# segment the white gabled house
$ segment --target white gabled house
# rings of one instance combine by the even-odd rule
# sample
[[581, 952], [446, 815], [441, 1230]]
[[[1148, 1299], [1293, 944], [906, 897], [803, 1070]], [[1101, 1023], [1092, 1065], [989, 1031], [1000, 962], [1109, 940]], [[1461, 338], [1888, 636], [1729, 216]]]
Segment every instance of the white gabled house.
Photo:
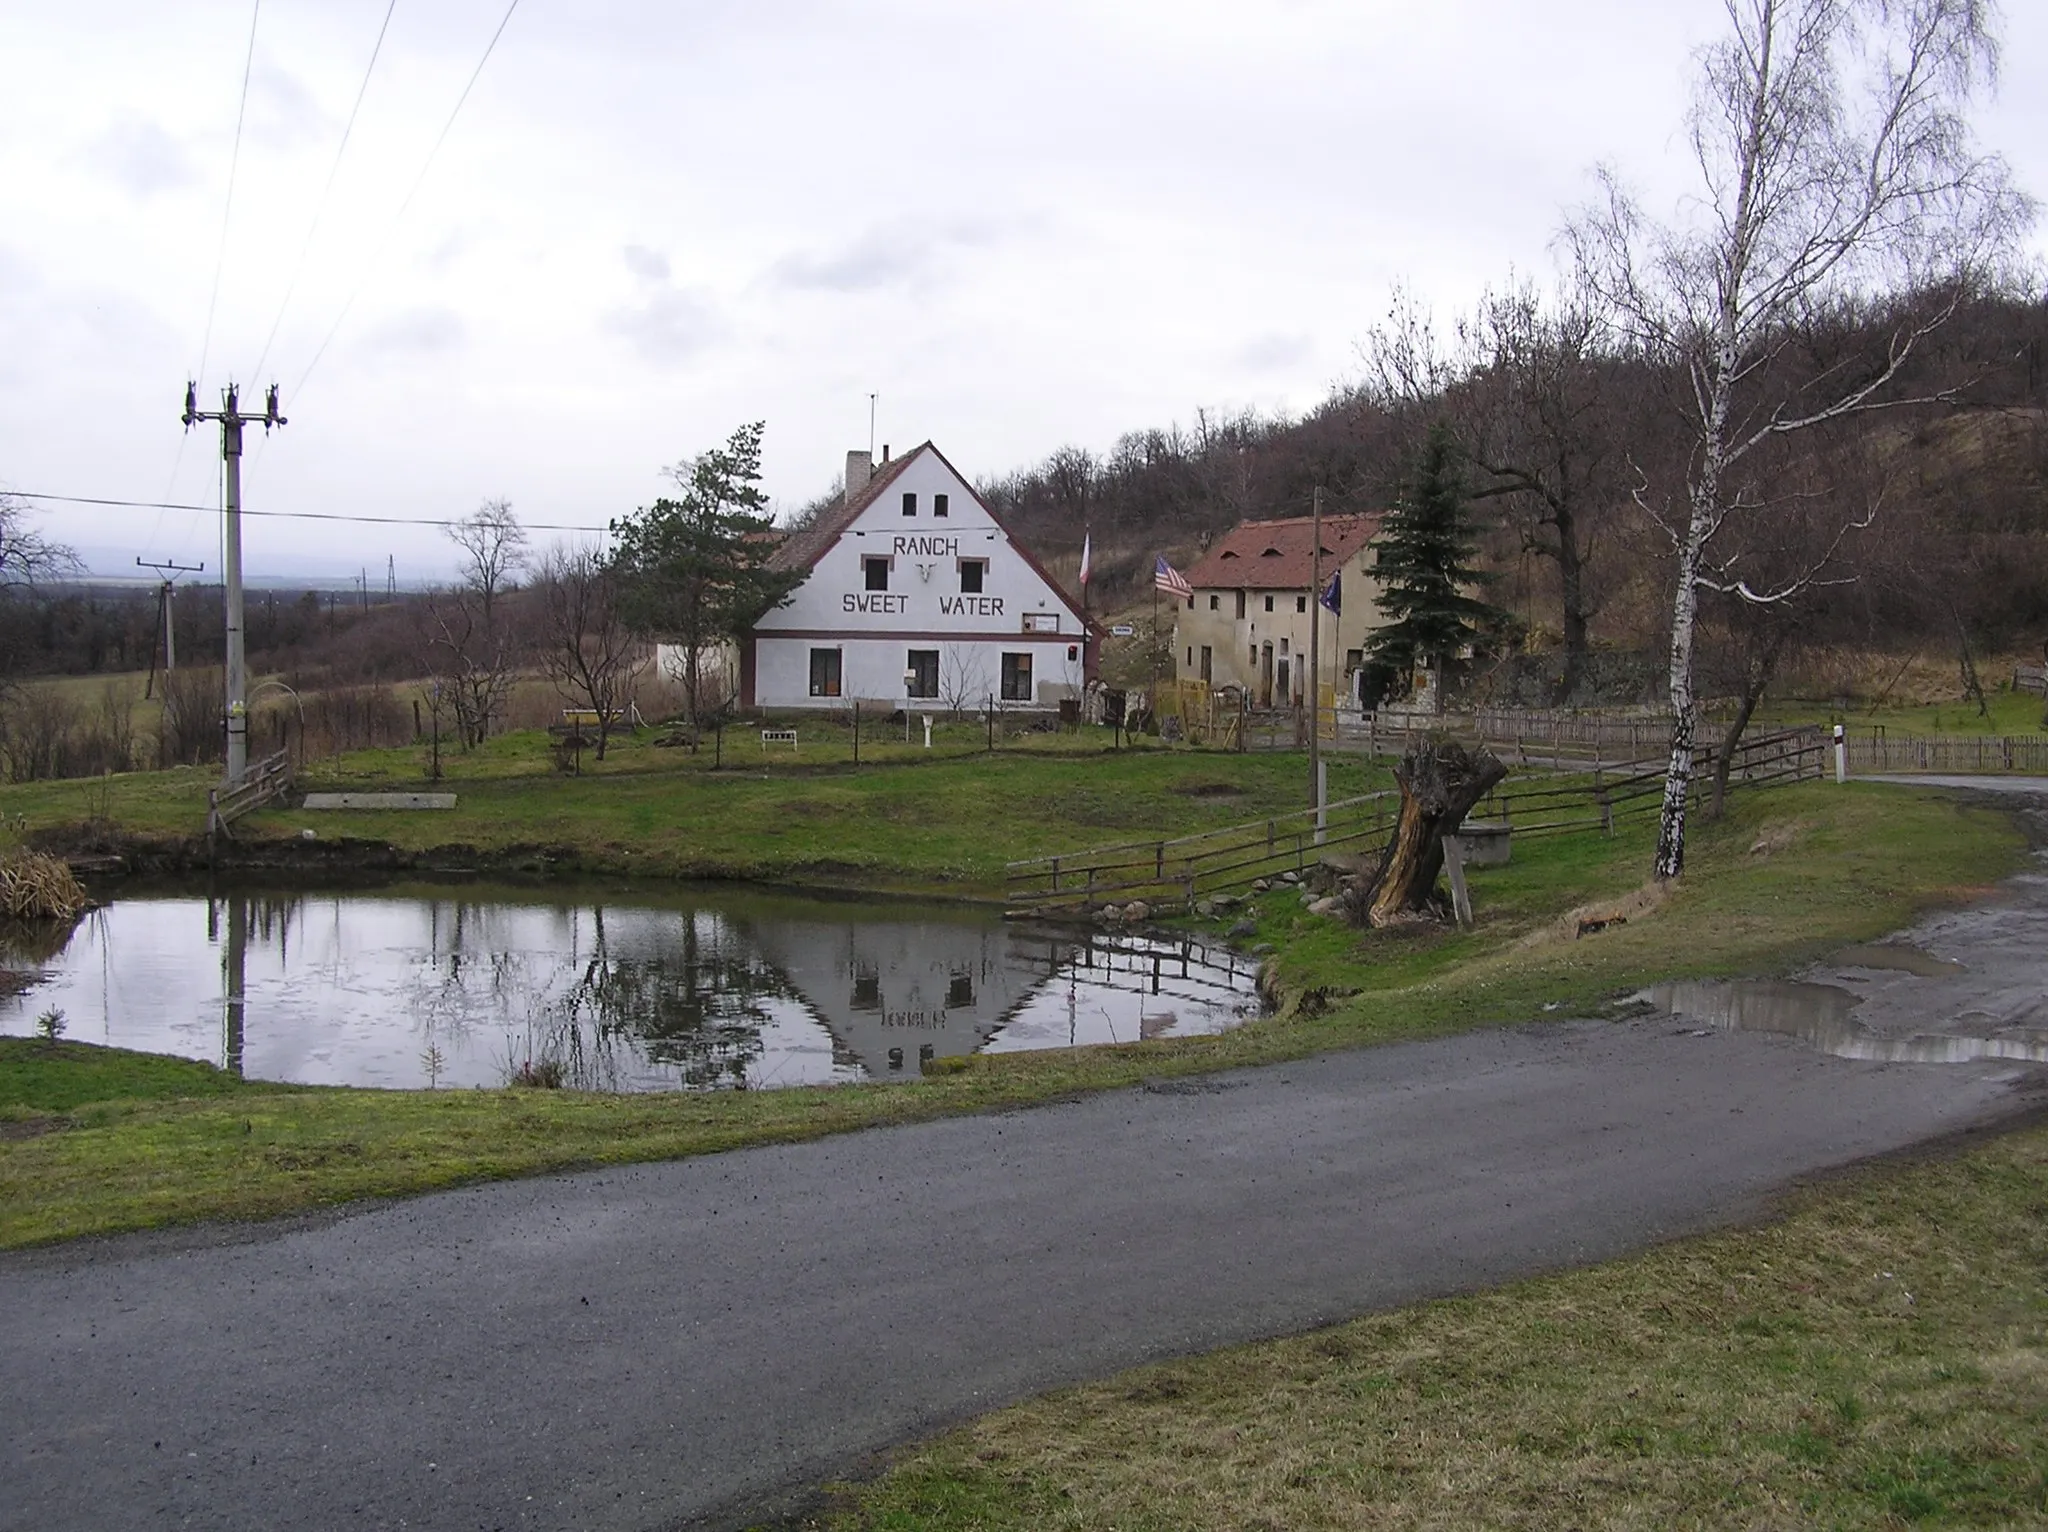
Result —
[[808, 574], [786, 603], [765, 615], [738, 646], [738, 699], [741, 706], [780, 709], [843, 707], [853, 700], [977, 710], [992, 698], [996, 705], [1048, 707], [1081, 695], [1096, 662], [1083, 613], [934, 446], [929, 443], [875, 466], [867, 452], [849, 452], [842, 506], [789, 537], [770, 559], [775, 567]]

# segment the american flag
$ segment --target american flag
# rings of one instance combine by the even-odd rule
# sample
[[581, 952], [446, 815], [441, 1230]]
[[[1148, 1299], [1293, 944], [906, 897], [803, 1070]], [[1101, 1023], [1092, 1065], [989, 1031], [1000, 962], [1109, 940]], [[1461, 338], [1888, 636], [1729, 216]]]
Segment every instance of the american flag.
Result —
[[1173, 568], [1163, 555], [1157, 557], [1155, 569], [1155, 589], [1166, 592], [1180, 598], [1192, 598], [1192, 588], [1184, 575]]

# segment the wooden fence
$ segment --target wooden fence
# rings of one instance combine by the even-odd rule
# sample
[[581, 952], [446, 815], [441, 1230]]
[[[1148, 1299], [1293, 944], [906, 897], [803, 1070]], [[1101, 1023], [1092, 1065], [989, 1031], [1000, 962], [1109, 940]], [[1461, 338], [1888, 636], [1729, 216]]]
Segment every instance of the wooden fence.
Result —
[[1009, 863], [1006, 869], [1007, 906], [1015, 913], [1040, 913], [1139, 900], [1188, 906], [1202, 895], [1237, 888], [1290, 871], [1306, 872], [1324, 853], [1374, 848], [1390, 831], [1399, 807], [1399, 793], [1385, 791], [1333, 802], [1323, 810], [1320, 830], [1317, 810], [1301, 810], [1184, 837], [1131, 842]]
[[1880, 730], [1846, 729], [1847, 765], [1852, 776], [1871, 773], [1936, 773], [1981, 774], [2004, 772], [2048, 774], [2048, 735], [1888, 737]]
[[240, 783], [232, 787], [210, 789], [208, 796], [209, 807], [206, 830], [209, 837], [222, 832], [234, 821], [286, 793], [291, 786], [292, 772], [289, 751], [282, 749], [254, 764]]
[[[1187, 908], [1203, 895], [1236, 890], [1290, 871], [1304, 873], [1329, 851], [1377, 851], [1390, 834], [1399, 810], [1399, 793], [1383, 791], [1328, 804], [1320, 834], [1315, 810], [1302, 810], [1181, 838], [1130, 842], [1007, 864], [1007, 908], [1016, 915], [1082, 911], [1135, 900]], [[1507, 824], [1517, 838], [1593, 829], [1612, 834], [1618, 823], [1659, 811], [1666, 775], [1662, 761], [1544, 778], [1524, 785], [1511, 778], [1474, 808], [1467, 820]], [[1825, 777], [1831, 770], [1832, 743], [1818, 729], [1804, 728], [1752, 736], [1739, 743], [1730, 766], [1730, 790]], [[1691, 787], [1696, 801], [1711, 791], [1718, 745], [1699, 748]]]

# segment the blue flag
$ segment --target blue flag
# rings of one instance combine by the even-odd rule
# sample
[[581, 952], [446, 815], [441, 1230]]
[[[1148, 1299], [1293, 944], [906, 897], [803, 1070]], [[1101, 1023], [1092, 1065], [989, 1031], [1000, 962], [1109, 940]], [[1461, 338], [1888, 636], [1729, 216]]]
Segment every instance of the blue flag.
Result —
[[1333, 574], [1319, 598], [1322, 606], [1333, 614], [1341, 615], [1341, 570]]

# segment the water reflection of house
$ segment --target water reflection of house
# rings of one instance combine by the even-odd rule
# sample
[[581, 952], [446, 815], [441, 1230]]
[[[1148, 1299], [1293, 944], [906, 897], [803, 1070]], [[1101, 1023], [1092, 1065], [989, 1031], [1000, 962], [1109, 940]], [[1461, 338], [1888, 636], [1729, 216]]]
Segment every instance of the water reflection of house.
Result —
[[[1027, 1046], [1148, 1038], [1172, 1034], [1187, 1010], [1235, 1009], [1248, 1001], [1250, 972], [1234, 954], [1188, 942], [1175, 947], [1149, 940], [1023, 925], [923, 920], [898, 923], [851, 918], [840, 924], [806, 920], [750, 921], [748, 930], [769, 965], [785, 974], [796, 992], [835, 1038], [835, 1057], [880, 1077], [916, 1074], [924, 1061], [977, 1052], [1014, 1022], [1032, 1032]], [[1097, 1019], [1108, 990], [1134, 997], [1136, 1020], [1121, 1036], [1101, 1037]], [[1087, 1017], [1072, 1036], [1060, 1036], [1060, 998], [1078, 989], [1089, 996]]]
[[974, 922], [880, 922], [850, 914], [846, 921], [772, 920], [749, 922], [748, 930], [766, 960], [784, 973], [848, 1056], [875, 1075], [916, 1074], [922, 1060], [970, 1054], [982, 1046], [1024, 996], [1044, 983], [1046, 975], [1020, 947], [1015, 928]]

